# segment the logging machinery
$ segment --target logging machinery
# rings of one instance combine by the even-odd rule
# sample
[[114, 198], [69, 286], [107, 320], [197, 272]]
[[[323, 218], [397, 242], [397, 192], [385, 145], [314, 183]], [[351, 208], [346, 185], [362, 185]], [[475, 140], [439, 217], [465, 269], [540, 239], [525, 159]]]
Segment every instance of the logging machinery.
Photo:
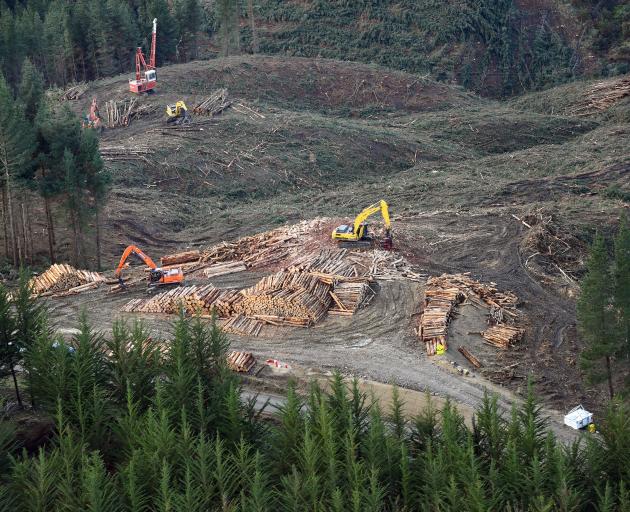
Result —
[[379, 202], [369, 206], [359, 213], [352, 224], [338, 226], [332, 233], [332, 239], [337, 241], [342, 245], [346, 247], [368, 247], [372, 245], [372, 238], [368, 231], [368, 226], [367, 219], [372, 215], [380, 211], [384, 221], [386, 230], [382, 243], [383, 247], [387, 249], [392, 249], [392, 244], [391, 225], [390, 220], [388, 206], [384, 200], [380, 200]]
[[182, 283], [184, 278], [183, 272], [181, 268], [167, 269], [158, 268], [152, 259], [136, 246], [130, 245], [125, 250], [122, 255], [115, 273], [121, 287], [125, 287], [122, 277], [122, 271], [129, 256], [134, 255], [150, 268], [148, 287], [154, 287], [166, 285], [178, 285]]
[[167, 105], [166, 109], [167, 119], [167, 123], [171, 124], [180, 125], [187, 125], [192, 122], [192, 118], [189, 113], [184, 101], [180, 100], [175, 103], [176, 104]]
[[153, 19], [152, 37], [149, 62], [147, 63], [141, 47], [136, 47], [135, 62], [136, 69], [135, 78], [129, 80], [129, 91], [137, 94], [148, 93], [153, 93], [157, 82], [156, 69], [156, 37], [157, 19]]
[[102, 132], [104, 128], [100, 115], [96, 98], [93, 98], [90, 108], [89, 114], [85, 116], [82, 122], [83, 128], [90, 128]]

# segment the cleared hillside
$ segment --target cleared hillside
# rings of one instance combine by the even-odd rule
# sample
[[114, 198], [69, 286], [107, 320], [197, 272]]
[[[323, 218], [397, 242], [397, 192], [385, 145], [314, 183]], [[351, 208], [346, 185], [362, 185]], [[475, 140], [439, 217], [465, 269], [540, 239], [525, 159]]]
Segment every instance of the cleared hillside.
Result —
[[[350, 218], [367, 204], [384, 197], [392, 207], [396, 245], [408, 259], [429, 273], [470, 271], [477, 278], [497, 282], [502, 288], [514, 290], [524, 301], [523, 308], [530, 324], [530, 337], [513, 356], [519, 364], [518, 376], [508, 383], [516, 388], [530, 372], [536, 377], [539, 390], [551, 401], [560, 405], [568, 399], [597, 404], [597, 395], [584, 393], [575, 364], [576, 345], [574, 301], [578, 280], [583, 273], [585, 249], [596, 228], [604, 232], [614, 229], [620, 212], [628, 207], [630, 166], [630, 126], [625, 117], [611, 114], [622, 110], [627, 98], [620, 98], [594, 116], [561, 115], [540, 106], [561, 96], [563, 110], [584, 100], [593, 86], [588, 82], [532, 95], [517, 101], [501, 102], [479, 98], [461, 89], [414, 75], [373, 66], [320, 59], [282, 58], [260, 56], [191, 63], [160, 69], [158, 94], [137, 100], [150, 109], [128, 127], [106, 130], [101, 139], [102, 152], [114, 177], [114, 187], [104, 218], [106, 264], [113, 266], [124, 245], [133, 242], [157, 256], [179, 249], [200, 247], [316, 216]], [[212, 119], [196, 115], [191, 127], [167, 128], [163, 107], [181, 98], [191, 107], [211, 92], [225, 86], [234, 105]], [[93, 94], [102, 106], [106, 100], [127, 98], [127, 75], [92, 83], [82, 99], [70, 104], [78, 112], [85, 112]], [[59, 229], [61, 251], [69, 234]]]

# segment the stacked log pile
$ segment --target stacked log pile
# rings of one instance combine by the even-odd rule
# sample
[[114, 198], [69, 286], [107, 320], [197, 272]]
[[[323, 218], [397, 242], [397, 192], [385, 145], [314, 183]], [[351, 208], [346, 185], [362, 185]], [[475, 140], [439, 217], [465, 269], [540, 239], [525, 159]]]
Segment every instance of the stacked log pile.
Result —
[[226, 332], [246, 336], [258, 336], [264, 326], [264, 322], [244, 316], [239, 314], [232, 317], [221, 327]]
[[69, 294], [78, 293], [96, 287], [105, 280], [100, 273], [83, 270], [79, 270], [67, 264], [54, 264], [40, 275], [32, 278], [30, 282], [33, 295], [51, 295], [65, 292]]
[[60, 96], [60, 101], [70, 101], [79, 100], [84, 95], [88, 88], [88, 86], [84, 84], [79, 84], [66, 89]]
[[203, 315], [210, 315], [214, 312], [221, 318], [227, 318], [233, 314], [236, 304], [243, 300], [243, 296], [235, 289], [219, 289], [210, 284], [202, 286], [195, 285], [175, 288], [159, 294], [150, 298], [133, 299], [123, 306], [121, 310], [127, 312], [160, 313], [173, 314], [182, 309], [188, 314], [199, 313]]
[[152, 154], [152, 151], [146, 146], [127, 147], [120, 145], [109, 145], [101, 144], [99, 149], [102, 159], [106, 161], [127, 161], [140, 160], [149, 163], [148, 156]]
[[584, 99], [564, 113], [571, 115], [587, 116], [604, 111], [611, 107], [626, 97], [630, 95], [630, 77], [624, 76], [618, 79], [600, 82], [593, 85], [588, 92]]
[[193, 113], [200, 115], [214, 116], [224, 111], [232, 105], [232, 101], [228, 99], [228, 90], [224, 88], [215, 91], [208, 97], [203, 100], [193, 107]]
[[347, 259], [347, 249], [325, 249], [314, 255], [308, 254], [297, 260], [291, 267], [292, 271], [306, 272], [326, 283], [331, 285], [335, 282], [342, 280], [359, 277], [359, 273], [355, 265]]
[[446, 287], [440, 278], [430, 278], [427, 283], [427, 287], [425, 293], [425, 303], [420, 322], [419, 333], [420, 337], [424, 343], [428, 355], [435, 355], [438, 343], [442, 344], [446, 350], [447, 346], [447, 332], [449, 323], [455, 306], [464, 300], [464, 295], [457, 287], [451, 286]]
[[358, 310], [368, 304], [375, 295], [374, 291], [366, 280], [362, 282], [339, 282], [335, 284], [330, 294], [333, 300], [332, 308], [328, 310], [330, 314], [339, 315], [351, 316]]
[[255, 365], [255, 360], [251, 352], [243, 352], [233, 351], [227, 356], [227, 361], [228, 367], [232, 370], [236, 372], [249, 372], [251, 368]]
[[505, 325], [495, 325], [480, 333], [485, 342], [499, 348], [506, 349], [513, 345], [521, 340], [524, 333], [523, 329]]
[[308, 327], [323, 317], [329, 308], [331, 300], [330, 291], [332, 286], [323, 282], [316, 277], [306, 273], [285, 271], [281, 271], [264, 278], [254, 286], [241, 292], [245, 298], [235, 306], [235, 311], [251, 318], [257, 319], [273, 325], [290, 325]]
[[488, 308], [491, 321], [497, 325], [481, 333], [482, 337], [488, 342], [504, 348], [521, 339], [524, 330], [502, 324], [506, 315], [511, 322], [517, 318], [516, 307], [519, 301], [517, 296], [511, 292], [503, 292], [498, 290], [495, 283], [482, 283], [473, 279], [467, 274], [446, 274], [428, 279], [425, 294], [425, 307], [420, 321], [419, 334], [426, 345], [427, 355], [435, 355], [437, 343], [442, 343], [446, 349], [448, 323], [452, 315], [454, 307], [465, 299], [472, 302]]

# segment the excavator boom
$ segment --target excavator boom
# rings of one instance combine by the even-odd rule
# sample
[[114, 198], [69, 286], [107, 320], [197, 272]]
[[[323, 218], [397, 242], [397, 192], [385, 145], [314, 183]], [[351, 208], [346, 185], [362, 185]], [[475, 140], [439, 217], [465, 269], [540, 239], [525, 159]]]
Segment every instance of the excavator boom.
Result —
[[122, 255], [118, 266], [114, 274], [118, 277], [120, 275], [125, 264], [130, 255], [134, 255], [141, 259], [150, 269], [156, 269], [157, 265], [153, 261], [153, 260], [135, 245], [129, 245], [125, 250]]
[[178, 285], [183, 282], [184, 276], [181, 268], [163, 269], [158, 267], [152, 259], [135, 245], [130, 245], [125, 250], [116, 269], [115, 274], [118, 279], [122, 287], [124, 287], [124, 283], [122, 279], [122, 271], [129, 256], [135, 255], [147, 265], [150, 269], [149, 278], [149, 286], [172, 285]]
[[367, 229], [367, 219], [374, 214], [380, 211], [384, 221], [386, 229], [386, 233], [383, 242], [383, 247], [389, 249], [392, 247], [391, 224], [388, 205], [384, 200], [380, 200], [379, 202], [369, 206], [359, 213], [355, 219], [352, 225], [343, 225], [336, 228], [332, 234], [332, 238], [341, 242], [347, 242], [356, 248], [362, 244], [367, 246], [371, 245], [370, 238]]

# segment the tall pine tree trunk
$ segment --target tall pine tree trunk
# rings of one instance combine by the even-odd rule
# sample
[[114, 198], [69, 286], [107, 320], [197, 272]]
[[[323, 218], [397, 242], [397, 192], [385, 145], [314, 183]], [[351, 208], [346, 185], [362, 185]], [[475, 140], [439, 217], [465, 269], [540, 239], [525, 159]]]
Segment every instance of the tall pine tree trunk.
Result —
[[258, 40], [255, 21], [254, 14], [253, 0], [248, 0], [248, 15], [250, 26], [251, 31], [252, 49], [252, 53], [258, 53], [259, 49]]
[[22, 402], [17, 379], [15, 369], [13, 363], [11, 363], [11, 373], [14, 385], [16, 396], [16, 398], [20, 407], [22, 407]]
[[27, 227], [28, 231], [27, 231], [29, 247], [29, 251], [31, 258], [31, 263], [33, 263], [34, 255], [35, 254], [34, 247], [33, 227], [33, 223], [31, 213], [29, 206], [30, 202], [27, 202], [26, 207]]
[[22, 241], [24, 260], [26, 262], [32, 263], [32, 256], [29, 252], [28, 247], [29, 247], [28, 238], [27, 222], [26, 215], [25, 206], [23, 198], [20, 202], [21, 219]]
[[79, 250], [79, 241], [78, 226], [76, 214], [73, 210], [70, 215], [71, 217], [71, 223], [73, 231], [73, 265], [78, 268]]
[[95, 216], [96, 230], [95, 228], [96, 236], [96, 270], [100, 272], [101, 270], [101, 248], [100, 225], [100, 208], [98, 204], [96, 206]]
[[240, 54], [240, 21], [239, 2], [234, 2], [233, 7], [233, 19], [234, 17], [233, 24], [234, 22], [233, 28], [234, 50], [234, 54]]
[[12, 240], [12, 248], [13, 264], [16, 268], [18, 265], [18, 255], [17, 244], [16, 227], [15, 223], [12, 208], [11, 193], [10, 181], [11, 182], [9, 171], [7, 166], [5, 166], [5, 182], [7, 202], [7, 209], [8, 213], [9, 227], [11, 232]]
[[54, 249], [55, 243], [54, 227], [53, 222], [50, 205], [50, 200], [48, 196], [45, 196], [44, 199], [45, 213], [46, 217], [49, 251], [49, 255], [51, 264], [55, 263], [55, 253]]
[[614, 396], [614, 390], [613, 386], [612, 377], [611, 363], [610, 356], [606, 355], [605, 359], [606, 363], [606, 367], [608, 384], [610, 396], [611, 400]]
[[8, 226], [7, 211], [7, 203], [6, 188], [3, 187], [2, 192], [2, 211], [3, 223], [4, 245], [4, 251], [7, 261], [10, 257], [9, 240]]

